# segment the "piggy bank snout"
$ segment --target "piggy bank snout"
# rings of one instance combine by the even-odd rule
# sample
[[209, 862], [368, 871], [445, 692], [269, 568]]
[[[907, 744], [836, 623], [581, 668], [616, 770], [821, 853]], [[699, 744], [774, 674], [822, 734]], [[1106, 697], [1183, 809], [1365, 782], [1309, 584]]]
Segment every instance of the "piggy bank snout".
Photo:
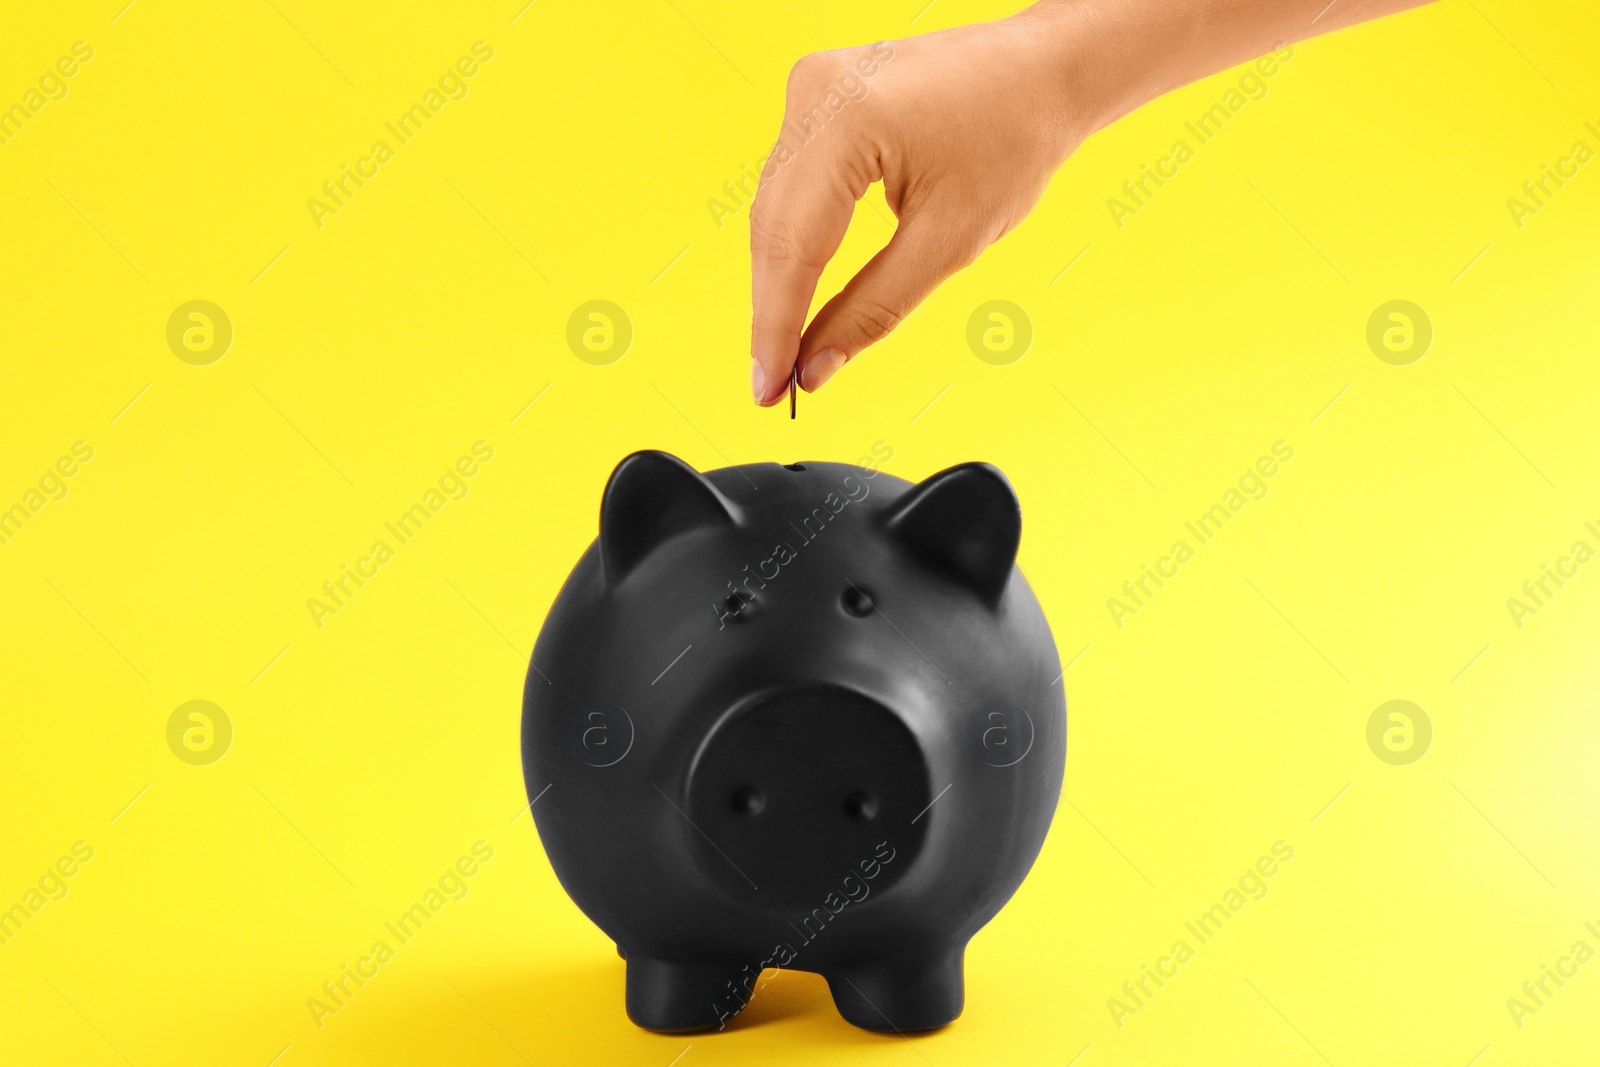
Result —
[[919, 817], [931, 800], [928, 762], [916, 736], [900, 715], [874, 699], [844, 688], [819, 686], [777, 692], [760, 698], [724, 717], [704, 744], [690, 769], [687, 800], [700, 866], [710, 880], [728, 894], [746, 903], [777, 910], [806, 910], [823, 905], [829, 894], [883, 892], [909, 868], [927, 827]]

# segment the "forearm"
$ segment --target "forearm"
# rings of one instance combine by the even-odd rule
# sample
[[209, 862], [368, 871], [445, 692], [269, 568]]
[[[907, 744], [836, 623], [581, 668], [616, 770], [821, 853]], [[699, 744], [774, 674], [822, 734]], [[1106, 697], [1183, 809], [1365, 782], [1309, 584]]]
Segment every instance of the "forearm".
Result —
[[1430, 2], [1426, 0], [1240, 0], [1042, 0], [1014, 17], [1047, 50], [1066, 91], [1074, 97], [1081, 136], [1087, 135], [1168, 91], [1307, 38]]

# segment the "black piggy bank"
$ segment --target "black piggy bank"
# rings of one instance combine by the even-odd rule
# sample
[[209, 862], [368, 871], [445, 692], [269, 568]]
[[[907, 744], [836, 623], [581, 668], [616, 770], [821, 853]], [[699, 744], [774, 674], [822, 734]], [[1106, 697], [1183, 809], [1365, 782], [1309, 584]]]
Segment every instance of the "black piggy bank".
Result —
[[870, 1031], [917, 1031], [948, 1024], [962, 1012], [964, 946], [1018, 888], [1044, 841], [1064, 777], [1066, 715], [1058, 654], [1041, 608], [1014, 563], [1020, 535], [1020, 506], [1006, 478], [988, 464], [960, 464], [915, 485], [873, 469], [833, 463], [742, 465], [701, 474], [664, 452], [637, 452], [619, 463], [602, 496], [599, 535], [567, 579], [540, 632], [525, 687], [522, 741], [525, 781], [539, 835], [563, 888], [626, 958], [626, 1012], [639, 1027], [672, 1033], [720, 1027], [746, 1005], [770, 967], [821, 973], [843, 1018]]

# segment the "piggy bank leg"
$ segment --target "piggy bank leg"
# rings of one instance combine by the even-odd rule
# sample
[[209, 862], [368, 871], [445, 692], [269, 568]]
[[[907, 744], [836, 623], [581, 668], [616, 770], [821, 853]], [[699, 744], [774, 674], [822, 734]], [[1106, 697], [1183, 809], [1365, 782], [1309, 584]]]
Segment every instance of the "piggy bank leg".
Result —
[[826, 975], [839, 1014], [848, 1022], [863, 1029], [884, 1032], [907, 1032], [933, 1029], [949, 1023], [960, 1015], [964, 1003], [963, 961], [964, 945], [930, 954], [892, 958]]
[[737, 967], [713, 964], [684, 964], [661, 961], [630, 952], [626, 958], [626, 1008], [628, 1016], [637, 1026], [654, 1031], [673, 1033], [715, 1029], [734, 1017], [744, 1006], [744, 1001], [730, 991], [730, 979], [739, 972]]

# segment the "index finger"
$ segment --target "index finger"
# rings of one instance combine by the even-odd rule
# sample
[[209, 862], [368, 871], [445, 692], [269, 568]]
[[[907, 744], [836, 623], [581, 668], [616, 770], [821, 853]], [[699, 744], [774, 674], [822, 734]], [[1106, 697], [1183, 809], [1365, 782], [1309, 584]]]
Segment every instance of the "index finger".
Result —
[[752, 295], [752, 385], [756, 402], [768, 407], [783, 395], [794, 367], [805, 322], [820, 274], [839, 246], [851, 220], [855, 199], [833, 153], [820, 144], [803, 145], [801, 151], [792, 151], [780, 140], [764, 171], [751, 214]]

